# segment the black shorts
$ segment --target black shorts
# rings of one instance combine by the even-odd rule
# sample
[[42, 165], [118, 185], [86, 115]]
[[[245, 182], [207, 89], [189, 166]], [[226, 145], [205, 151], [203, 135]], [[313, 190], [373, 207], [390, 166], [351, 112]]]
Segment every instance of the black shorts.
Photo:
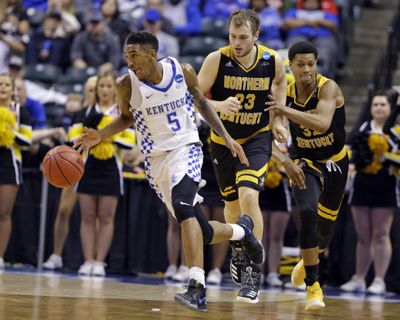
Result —
[[349, 203], [354, 206], [363, 206], [373, 208], [386, 208], [397, 207], [396, 186], [396, 180], [395, 176], [389, 174], [387, 170], [383, 170], [377, 174], [367, 174], [363, 172], [357, 172], [357, 173], [354, 179], [354, 183], [349, 196]]
[[4, 147], [0, 147], [0, 184], [7, 184], [18, 185], [22, 184], [22, 166], [21, 162], [17, 160], [10, 149]]
[[332, 162], [328, 161], [315, 161], [304, 158], [296, 159], [295, 162], [301, 166], [304, 172], [310, 173], [318, 177], [323, 179], [322, 191], [318, 203], [318, 215], [323, 218], [334, 221], [336, 220], [344, 194], [347, 180], [349, 160], [346, 147], [345, 146], [339, 154], [331, 158], [339, 158], [339, 160], [332, 159]]
[[291, 206], [292, 202], [289, 185], [286, 179], [282, 179], [281, 183], [275, 188], [269, 188], [265, 187], [260, 193], [259, 200], [260, 207], [262, 211], [276, 211], [291, 212]]
[[271, 155], [272, 141], [272, 135], [271, 131], [267, 131], [258, 134], [242, 144], [245, 153], [249, 161], [249, 166], [242, 165], [238, 157], [234, 158], [227, 147], [211, 141], [210, 146], [210, 151], [215, 173], [217, 178], [217, 182], [223, 199], [227, 201], [233, 201], [238, 199], [238, 187], [245, 186], [257, 190], [262, 190], [264, 179], [267, 169], [269, 160]]
[[77, 192], [85, 194], [98, 195], [104, 195], [119, 196], [123, 194], [123, 184], [122, 173], [118, 166], [116, 156], [106, 160], [99, 160], [90, 155], [85, 163], [85, 171], [77, 186]]

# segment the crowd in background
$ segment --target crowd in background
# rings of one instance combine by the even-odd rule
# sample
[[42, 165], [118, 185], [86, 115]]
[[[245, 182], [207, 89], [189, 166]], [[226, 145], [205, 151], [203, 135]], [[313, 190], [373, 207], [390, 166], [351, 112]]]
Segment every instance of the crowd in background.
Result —
[[[228, 44], [227, 21], [232, 10], [243, 8], [252, 8], [259, 14], [262, 23], [258, 42], [277, 50], [283, 50], [299, 40], [307, 40], [315, 44], [320, 54], [318, 71], [331, 78], [337, 77], [340, 69], [345, 65], [347, 50], [345, 28], [352, 11], [348, 1], [314, 0], [102, 0], [5, 0], [0, 5], [0, 74], [7, 72], [14, 79], [17, 102], [28, 109], [34, 134], [34, 142], [23, 159], [24, 167], [38, 167], [44, 154], [50, 148], [67, 140], [67, 133], [76, 120], [73, 115], [84, 107], [92, 107], [96, 102], [92, 95], [99, 89], [94, 75], [120, 75], [128, 71], [122, 53], [124, 38], [132, 31], [145, 30], [156, 35], [159, 40], [159, 58], [170, 56], [192, 63], [197, 72], [205, 55], [221, 46]], [[363, 206], [353, 196], [351, 204], [355, 207], [353, 214], [359, 239], [357, 250], [357, 268], [351, 283], [343, 285], [342, 290], [365, 290], [365, 275], [373, 259], [377, 275], [376, 293], [383, 293], [385, 289], [383, 281], [391, 256], [389, 232], [396, 203], [384, 204], [387, 208], [379, 217], [380, 223], [371, 222], [373, 226], [380, 225], [381, 229], [362, 224], [363, 216], [370, 214], [373, 220], [373, 212], [361, 212], [359, 206]], [[285, 230], [289, 220], [291, 205], [283, 212], [267, 205], [275, 196], [273, 189], [279, 187], [289, 197], [287, 177], [277, 164], [270, 172], [266, 180], [263, 200], [269, 199], [264, 206], [268, 238], [263, 239], [270, 252], [266, 281], [270, 286], [282, 286], [278, 271]], [[359, 132], [364, 133], [367, 126], [374, 133], [390, 133], [395, 141], [400, 133], [391, 129], [395, 123], [384, 126], [391, 113], [390, 97], [386, 92], [378, 95], [382, 101], [372, 103], [370, 119]], [[170, 220], [168, 232], [168, 244], [170, 265], [166, 271], [165, 277], [180, 281], [187, 281], [188, 271], [183, 259], [179, 258], [179, 231], [175, 222]], [[62, 227], [62, 219], [68, 219], [72, 210], [70, 203], [76, 201], [75, 197], [67, 203], [68, 210], [60, 206], [57, 226], [63, 230], [63, 235], [53, 253], [53, 259], [46, 265], [51, 269], [62, 267], [62, 245], [68, 230]], [[223, 246], [215, 250], [209, 283], [221, 284], [223, 263], [228, 249]], [[124, 163], [133, 173], [141, 173], [142, 167], [135, 150], [122, 152]], [[105, 276], [105, 260], [112, 237], [109, 232], [105, 244], [100, 244], [101, 264], [94, 273], [100, 276]], [[206, 203], [210, 217], [223, 221], [222, 202]], [[383, 165], [384, 178], [390, 182], [384, 185], [394, 194], [396, 188], [394, 176], [390, 172], [393, 162]], [[90, 239], [83, 240], [86, 260], [92, 260], [94, 243], [93, 234]], [[83, 226], [91, 230], [97, 229], [95, 219], [87, 216], [82, 219]], [[110, 229], [110, 216], [99, 218], [100, 226]], [[205, 166], [202, 176], [213, 175], [211, 166]], [[351, 142], [360, 148], [362, 137], [358, 136]], [[397, 142], [391, 142], [388, 148], [395, 152]], [[367, 165], [357, 162], [354, 169], [363, 168]], [[83, 264], [82, 274], [93, 273], [93, 268], [88, 272]], [[372, 208], [383, 207], [381, 203], [371, 203]], [[371, 256], [371, 252], [379, 252], [381, 256]], [[375, 111], [382, 105], [383, 111]], [[178, 269], [179, 259], [182, 265]]]

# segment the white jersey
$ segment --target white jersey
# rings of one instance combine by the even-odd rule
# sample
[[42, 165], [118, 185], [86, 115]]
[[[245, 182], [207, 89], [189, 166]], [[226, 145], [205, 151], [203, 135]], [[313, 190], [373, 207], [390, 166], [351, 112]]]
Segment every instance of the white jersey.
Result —
[[147, 157], [159, 155], [165, 152], [170, 151], [189, 144], [200, 143], [200, 141], [195, 121], [193, 97], [188, 91], [180, 64], [173, 58], [169, 57], [158, 61], [162, 64], [163, 70], [163, 76], [160, 84], [154, 85], [144, 81], [140, 81], [132, 71], [129, 72], [131, 78], [132, 90], [130, 102], [131, 107], [130, 110], [133, 114], [137, 136], [137, 143], [142, 153]]

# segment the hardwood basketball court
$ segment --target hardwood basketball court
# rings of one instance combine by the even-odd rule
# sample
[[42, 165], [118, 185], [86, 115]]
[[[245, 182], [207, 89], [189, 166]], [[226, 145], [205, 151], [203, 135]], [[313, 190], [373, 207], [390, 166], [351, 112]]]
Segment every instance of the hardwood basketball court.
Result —
[[144, 277], [130, 277], [84, 278], [69, 274], [24, 272], [7, 269], [0, 274], [0, 320], [56, 320], [60, 319], [77, 320], [170, 319], [211, 319], [220, 320], [231, 319], [235, 320], [258, 319], [268, 320], [279, 319], [285, 320], [306, 319], [399, 319], [400, 309], [400, 296], [390, 295], [383, 297], [377, 297], [351, 294], [341, 295], [335, 290], [326, 290], [326, 308], [317, 312], [304, 312], [304, 293], [290, 290], [263, 290], [260, 295], [260, 302], [256, 304], [241, 303], [236, 301], [237, 290], [233, 285], [227, 284], [222, 287], [208, 286], [207, 294], [209, 311], [205, 313], [193, 311], [174, 301], [174, 294], [184, 290], [180, 284], [164, 284], [163, 280]]

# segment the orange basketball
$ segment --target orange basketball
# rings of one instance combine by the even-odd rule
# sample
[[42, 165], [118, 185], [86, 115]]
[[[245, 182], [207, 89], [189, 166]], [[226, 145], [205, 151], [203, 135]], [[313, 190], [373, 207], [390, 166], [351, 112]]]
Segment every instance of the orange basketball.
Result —
[[48, 151], [44, 158], [42, 163], [42, 167], [43, 173], [48, 181], [52, 185], [60, 188], [64, 188], [72, 186], [79, 181], [83, 174], [84, 170], [84, 163], [81, 154], [73, 148], [66, 146], [57, 146]]

